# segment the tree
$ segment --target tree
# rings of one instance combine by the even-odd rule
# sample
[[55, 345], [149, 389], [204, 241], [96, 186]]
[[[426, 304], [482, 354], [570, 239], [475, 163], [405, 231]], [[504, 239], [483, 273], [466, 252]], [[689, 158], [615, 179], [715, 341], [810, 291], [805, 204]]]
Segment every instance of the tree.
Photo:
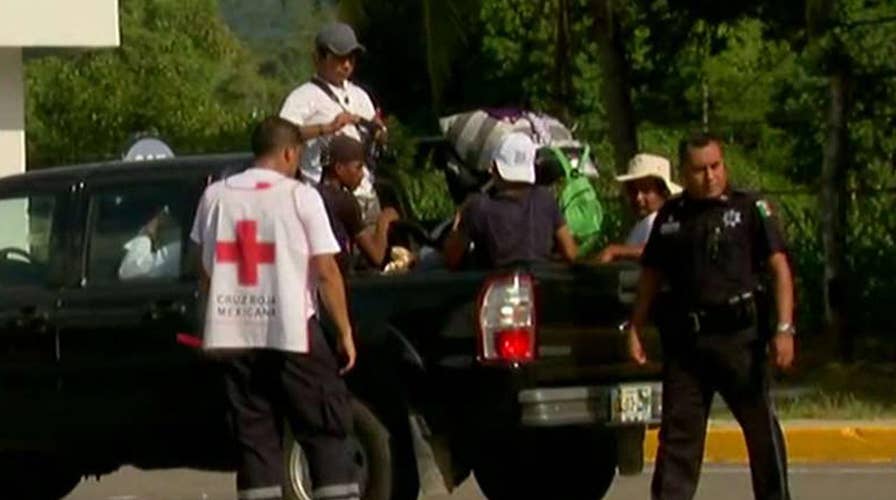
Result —
[[122, 43], [120, 48], [86, 53], [66, 53], [29, 60], [26, 67], [29, 167], [118, 157], [128, 137], [135, 132], [150, 131], [160, 134], [178, 152], [204, 152], [246, 149], [248, 131], [257, 117], [272, 112], [285, 91], [258, 75], [254, 59], [223, 23], [214, 0], [121, 0], [120, 5]]
[[610, 140], [613, 146], [615, 167], [618, 172], [623, 171], [628, 161], [634, 156], [638, 149], [638, 143], [636, 129], [636, 119], [632, 99], [631, 67], [627, 54], [621, 19], [622, 15], [621, 3], [610, 0], [591, 0], [591, 11], [593, 18], [593, 37], [597, 42], [600, 52], [599, 62], [602, 73], [601, 93], [607, 116]]

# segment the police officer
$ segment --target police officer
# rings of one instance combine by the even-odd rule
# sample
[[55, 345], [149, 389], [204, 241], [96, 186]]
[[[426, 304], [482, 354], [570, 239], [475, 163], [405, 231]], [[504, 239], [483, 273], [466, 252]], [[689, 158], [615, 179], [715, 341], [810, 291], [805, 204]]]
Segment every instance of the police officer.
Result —
[[[755, 195], [729, 187], [721, 140], [711, 135], [699, 132], [683, 141], [680, 148], [681, 174], [686, 188], [682, 196], [672, 198], [660, 209], [642, 258], [643, 268], [628, 338], [630, 356], [640, 365], [647, 361], [640, 337], [657, 293], [664, 285], [669, 288], [657, 317], [664, 352], [663, 413], [652, 490], [653, 499], [691, 499], [695, 492], [701, 467], [707, 419], [714, 393], [719, 392], [742, 428], [748, 449], [755, 498], [764, 500], [789, 498], [784, 441], [768, 395], [768, 346], [778, 369], [789, 369], [794, 359], [793, 284], [785, 247], [776, 214], [769, 203]], [[761, 299], [761, 274], [766, 271], [774, 278], [772, 291], [778, 324], [774, 332], [769, 332], [766, 306]]]
[[[262, 120], [253, 133], [254, 167], [210, 185], [202, 195], [191, 237], [200, 247], [203, 290], [208, 294], [203, 343], [224, 365], [226, 389], [241, 459], [237, 475], [238, 499], [281, 500], [284, 474], [282, 418], [288, 422], [308, 458], [314, 500], [343, 500], [360, 499], [355, 467], [346, 438], [350, 422], [349, 394], [340, 375], [355, 365], [355, 349], [346, 307], [343, 283], [335, 257], [341, 250], [332, 232], [322, 200], [316, 190], [294, 179], [302, 148], [299, 129], [281, 117]], [[337, 345], [342, 366], [323, 335], [318, 320], [318, 292], [338, 330]]]

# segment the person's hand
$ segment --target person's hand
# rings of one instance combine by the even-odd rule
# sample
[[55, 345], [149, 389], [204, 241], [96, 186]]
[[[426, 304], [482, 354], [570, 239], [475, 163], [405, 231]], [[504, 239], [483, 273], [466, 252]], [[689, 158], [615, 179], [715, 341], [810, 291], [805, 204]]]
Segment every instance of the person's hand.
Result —
[[773, 337], [771, 344], [774, 361], [775, 366], [783, 371], [787, 371], [792, 367], [794, 359], [794, 336], [788, 333], [778, 333]]
[[346, 112], [342, 112], [334, 118], [334, 120], [330, 123], [328, 132], [332, 134], [337, 132], [347, 125], [352, 124], [356, 124], [360, 120], [359, 116]]
[[400, 220], [400, 215], [397, 210], [393, 207], [387, 207], [382, 209], [378, 217], [380, 222], [380, 223], [388, 225], [396, 221]]
[[604, 264], [612, 262], [616, 259], [617, 249], [617, 245], [609, 245], [600, 252], [596, 258], [599, 263]]
[[374, 135], [374, 139], [377, 143], [382, 144], [386, 144], [388, 137], [388, 129], [385, 122], [379, 114], [374, 116], [372, 121], [378, 126]]
[[639, 365], [644, 365], [647, 361], [647, 357], [640, 338], [639, 334], [635, 328], [630, 327], [628, 331], [628, 345], [629, 355], [632, 360]]
[[340, 375], [343, 375], [350, 371], [355, 365], [357, 355], [353, 338], [351, 331], [350, 330], [340, 335], [337, 348], [343, 363], [339, 371]]

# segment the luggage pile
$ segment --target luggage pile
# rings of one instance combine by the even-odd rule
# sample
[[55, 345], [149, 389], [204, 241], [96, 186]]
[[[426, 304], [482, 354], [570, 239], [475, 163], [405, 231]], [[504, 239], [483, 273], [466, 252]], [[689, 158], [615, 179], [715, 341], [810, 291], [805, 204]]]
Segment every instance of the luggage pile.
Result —
[[591, 155], [589, 146], [577, 140], [570, 129], [557, 119], [549, 115], [518, 109], [481, 109], [444, 117], [439, 120], [441, 131], [455, 153], [454, 164], [447, 167], [452, 170], [468, 169], [479, 175], [488, 174], [490, 167], [489, 153], [506, 134], [513, 132], [527, 133], [540, 148], [536, 162], [536, 180], [538, 184], [554, 186], [560, 206], [568, 225], [580, 248], [580, 255], [586, 255], [595, 249], [600, 234], [604, 210], [591, 180], [598, 177], [597, 165]]

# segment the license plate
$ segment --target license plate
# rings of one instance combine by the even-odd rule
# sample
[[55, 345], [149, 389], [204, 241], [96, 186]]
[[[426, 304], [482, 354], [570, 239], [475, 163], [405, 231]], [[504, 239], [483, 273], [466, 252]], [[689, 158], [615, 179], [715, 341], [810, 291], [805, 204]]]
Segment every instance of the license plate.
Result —
[[623, 424], [632, 423], [649, 423], [658, 421], [660, 416], [660, 396], [658, 384], [626, 384], [616, 388], [611, 399], [611, 420], [615, 423]]

